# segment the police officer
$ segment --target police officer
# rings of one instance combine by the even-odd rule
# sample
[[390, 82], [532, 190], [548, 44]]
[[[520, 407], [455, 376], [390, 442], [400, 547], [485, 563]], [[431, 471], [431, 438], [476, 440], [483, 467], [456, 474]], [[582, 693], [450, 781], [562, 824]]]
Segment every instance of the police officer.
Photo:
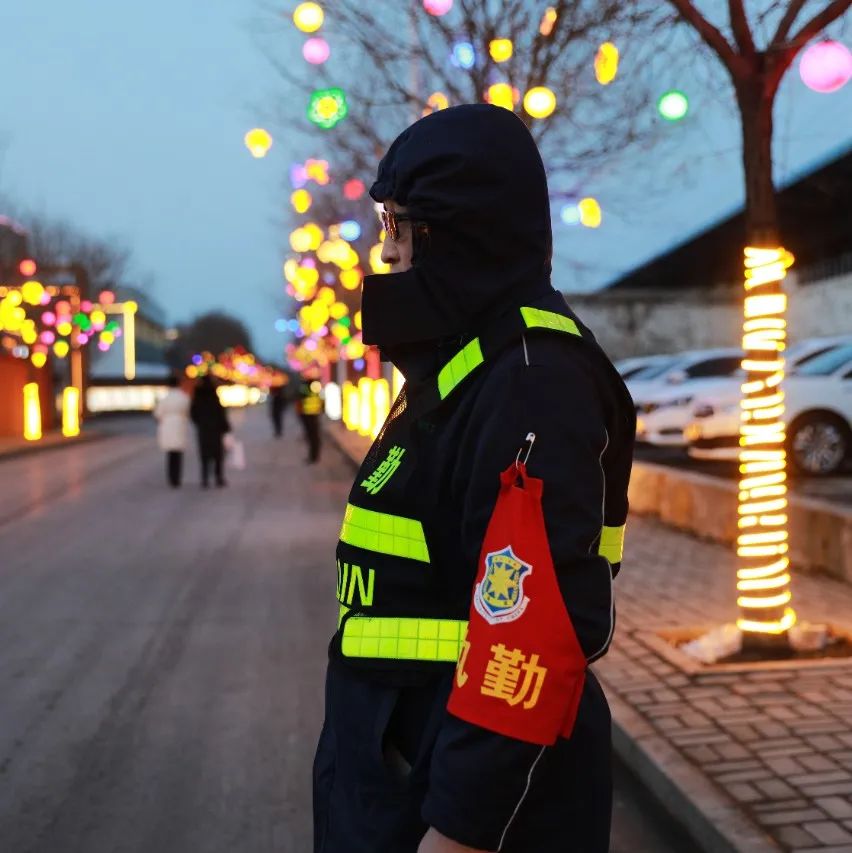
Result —
[[451, 108], [423, 118], [400, 135], [382, 161], [370, 195], [384, 206], [384, 258], [392, 273], [366, 277], [363, 293], [363, 335], [403, 372], [407, 382], [352, 486], [337, 548], [338, 626], [329, 648], [324, 724], [314, 764], [315, 853], [442, 853], [470, 851], [602, 853], [608, 849], [611, 805], [611, 733], [607, 700], [588, 665], [607, 652], [614, 628], [613, 579], [620, 568], [635, 425], [633, 401], [594, 337], [550, 284], [551, 234], [546, 173], [534, 141], [520, 119], [505, 109], [479, 104]]
[[298, 390], [297, 405], [297, 411], [303, 426], [304, 433], [308, 446], [307, 464], [314, 464], [319, 461], [321, 444], [320, 429], [320, 417], [323, 407], [320, 391], [320, 385], [318, 374], [315, 370], [309, 369], [302, 374]]

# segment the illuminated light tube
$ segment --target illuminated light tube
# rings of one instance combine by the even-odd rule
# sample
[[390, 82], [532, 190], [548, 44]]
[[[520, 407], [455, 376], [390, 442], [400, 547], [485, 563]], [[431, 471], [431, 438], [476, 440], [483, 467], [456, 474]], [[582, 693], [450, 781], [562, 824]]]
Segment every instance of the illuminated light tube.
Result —
[[740, 569], [738, 572], [738, 578], [745, 580], [770, 577], [785, 572], [789, 566], [789, 558], [783, 557], [778, 560], [765, 566], [747, 569]]
[[758, 408], [762, 408], [766, 406], [773, 406], [781, 404], [785, 398], [784, 391], [779, 391], [764, 397], [748, 399], [742, 401], [742, 410], [749, 410]]
[[129, 301], [122, 304], [124, 324], [123, 334], [124, 338], [124, 358], [125, 364], [124, 368], [125, 378], [132, 381], [136, 375], [136, 352], [135, 329], [135, 315], [138, 307], [135, 302]]
[[743, 557], [769, 557], [787, 554], [789, 550], [789, 546], [785, 543], [772, 546], [754, 546], [750, 547], [742, 546], [737, 549], [738, 556]]
[[388, 416], [390, 408], [390, 389], [387, 380], [383, 379], [373, 380], [372, 389], [373, 425], [370, 434], [373, 439], [377, 437], [385, 422]]
[[342, 395], [340, 386], [334, 382], [327, 383], [324, 390], [325, 398], [325, 413], [328, 418], [334, 421], [341, 421], [342, 413]]
[[738, 606], [749, 609], [773, 608], [780, 607], [789, 603], [792, 597], [790, 590], [786, 589], [777, 595], [764, 597], [740, 596], [738, 599]]
[[69, 386], [63, 389], [62, 402], [62, 434], [66, 437], [74, 437], [80, 434], [79, 407], [79, 389], [73, 386]]
[[37, 383], [33, 382], [24, 385], [23, 390], [24, 414], [23, 435], [25, 440], [32, 441], [36, 441], [42, 439], [42, 423], [39, 394], [39, 387]]
[[[783, 369], [785, 363], [783, 359], [778, 360], [758, 359], [745, 359], [741, 365], [745, 370], [753, 372], [763, 372], [767, 373], [779, 371]], [[777, 351], [777, 347], [773, 347], [773, 351]]]
[[358, 431], [360, 420], [360, 395], [357, 387], [350, 380], [343, 383], [343, 408], [344, 422], [347, 428], [352, 431]]
[[780, 511], [786, 508], [787, 502], [785, 498], [780, 498], [775, 500], [756, 503], [751, 503], [743, 504], [738, 507], [738, 513], [742, 515], [769, 513], [775, 511]]
[[777, 576], [764, 579], [739, 579], [738, 584], [739, 589], [743, 591], [752, 591], [764, 589], [773, 589], [785, 586], [790, 582], [791, 578], [788, 572]]
[[742, 618], [737, 621], [737, 625], [744, 633], [769, 634], [780, 635], [793, 627], [796, 623], [796, 616], [795, 611], [791, 608], [786, 608], [783, 617], [779, 620], [760, 621], [753, 619], [746, 619]]
[[370, 436], [372, 432], [374, 420], [374, 410], [372, 389], [373, 379], [366, 377], [361, 377], [358, 382], [358, 390], [360, 399], [358, 431], [361, 436]]

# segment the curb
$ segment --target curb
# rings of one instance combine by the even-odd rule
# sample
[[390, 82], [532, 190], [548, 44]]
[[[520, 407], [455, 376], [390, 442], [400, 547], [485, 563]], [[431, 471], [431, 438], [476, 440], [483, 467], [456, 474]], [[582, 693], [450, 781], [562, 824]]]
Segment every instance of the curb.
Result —
[[[704, 853], [776, 853], [781, 849], [743, 814], [741, 810], [708, 779], [681, 757], [676, 748], [659, 735], [625, 702], [610, 688], [605, 692], [612, 712], [613, 744], [616, 755], [642, 782], [657, 803], [675, 819]], [[607, 687], [606, 681], [601, 677], [602, 684]]]
[[112, 437], [107, 433], [93, 431], [91, 432], [82, 432], [79, 436], [72, 438], [65, 438], [46, 441], [39, 441], [23, 444], [6, 449], [0, 449], [0, 462], [36, 453], [46, 452], [71, 446], [103, 440]]

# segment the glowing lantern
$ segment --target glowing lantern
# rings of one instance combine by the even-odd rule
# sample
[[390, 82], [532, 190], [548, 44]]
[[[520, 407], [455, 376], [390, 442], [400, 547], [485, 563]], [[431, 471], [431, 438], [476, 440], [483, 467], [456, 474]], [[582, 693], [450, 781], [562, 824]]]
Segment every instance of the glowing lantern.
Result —
[[304, 189], [298, 189], [291, 194], [291, 203], [295, 211], [300, 214], [306, 213], [310, 209], [312, 202], [312, 198], [309, 192]]
[[319, 185], [324, 186], [328, 184], [330, 180], [329, 171], [329, 164], [327, 160], [308, 159], [305, 163], [303, 168], [307, 179], [312, 180]]
[[319, 289], [318, 299], [322, 301], [326, 306], [330, 306], [334, 304], [336, 300], [336, 296], [333, 288], [325, 286]]
[[53, 344], [56, 339], [56, 335], [51, 331], [47, 330], [42, 332], [39, 338], [41, 342], [48, 345]]
[[347, 290], [355, 290], [360, 286], [363, 274], [361, 270], [356, 267], [348, 270], [342, 270], [339, 277], [341, 285]]
[[64, 358], [68, 355], [69, 349], [69, 345], [66, 341], [62, 340], [55, 343], [53, 349], [55, 355], [59, 358]]
[[616, 46], [610, 42], [604, 42], [599, 48], [596, 54], [594, 62], [595, 75], [598, 82], [602, 85], [607, 85], [613, 81], [617, 75], [619, 58], [619, 52]]
[[21, 275], [28, 277], [35, 275], [37, 269], [37, 265], [35, 261], [31, 259], [24, 259], [19, 263], [18, 268]]
[[581, 224], [589, 228], [595, 228], [599, 227], [602, 221], [602, 213], [601, 208], [597, 200], [590, 197], [579, 200], [577, 207], [579, 211]]
[[548, 7], [545, 12], [541, 20], [539, 30], [542, 36], [550, 36], [552, 33], [558, 18], [558, 13], [554, 7]]
[[343, 394], [343, 417], [344, 423], [349, 430], [357, 430], [360, 418], [360, 397], [357, 387], [352, 383], [348, 381], [343, 384], [342, 390]]
[[670, 90], [662, 94], [657, 103], [658, 111], [662, 118], [668, 121], [673, 122], [681, 120], [687, 115], [689, 108], [689, 102], [687, 96], [681, 90]]
[[435, 92], [427, 99], [426, 107], [424, 107], [421, 115], [426, 116], [438, 111], [445, 109], [449, 106], [449, 102], [447, 96], [441, 92]]
[[455, 43], [451, 56], [451, 60], [452, 64], [459, 68], [467, 70], [471, 69], [475, 65], [476, 57], [475, 49], [471, 43], [466, 41]]
[[316, 37], [307, 40], [303, 46], [302, 51], [304, 59], [311, 64], [316, 65], [321, 65], [329, 59], [330, 55], [330, 47], [327, 41], [320, 37]]
[[534, 87], [528, 91], [524, 97], [524, 108], [531, 117], [538, 119], [542, 119], [551, 115], [554, 111], [556, 107], [556, 98], [552, 90], [546, 87]]
[[37, 368], [42, 368], [46, 364], [47, 358], [46, 353], [38, 351], [40, 352], [33, 352], [31, 356], [31, 363]]
[[580, 224], [581, 220], [581, 213], [577, 204], [571, 203], [563, 206], [560, 212], [560, 217], [563, 223], [570, 226]]
[[[26, 383], [23, 388], [24, 408], [24, 439], [31, 441], [39, 440], [42, 436], [42, 427], [39, 394], [39, 387], [36, 382]], [[35, 354], [31, 359], [37, 367], [42, 367], [44, 362], [36, 364]], [[42, 358], [46, 359], [42, 354], [38, 353]]]
[[361, 226], [356, 220], [347, 220], [340, 224], [340, 236], [345, 240], [352, 242], [360, 238], [361, 234]]
[[343, 185], [343, 192], [344, 196], [347, 200], [354, 201], [358, 200], [364, 195], [366, 188], [363, 182], [358, 179], [350, 179]]
[[291, 232], [289, 240], [291, 247], [295, 252], [302, 253], [310, 251], [311, 243], [310, 235], [305, 228], [298, 228]]
[[272, 137], [267, 131], [261, 128], [255, 128], [246, 133], [244, 140], [246, 145], [253, 157], [259, 159], [265, 157], [272, 145]]
[[371, 267], [374, 273], [379, 274], [389, 273], [391, 269], [390, 265], [384, 262], [381, 257], [383, 247], [381, 243], [378, 243], [371, 248], [369, 257]]
[[434, 16], [439, 17], [448, 13], [453, 8], [453, 0], [423, 0], [423, 6], [426, 12]]
[[320, 29], [324, 21], [324, 13], [320, 5], [314, 2], [304, 2], [297, 6], [293, 14], [293, 20], [296, 27], [301, 31], [307, 33], [313, 33]]
[[323, 129], [330, 129], [334, 127], [348, 115], [348, 106], [345, 93], [341, 88], [333, 88], [316, 90], [312, 93], [307, 111], [308, 119], [317, 126]]
[[340, 320], [346, 316], [349, 312], [349, 310], [345, 303], [335, 301], [330, 307], [329, 312], [331, 317], [336, 320]]
[[495, 62], [499, 63], [507, 61], [513, 56], [513, 43], [511, 39], [505, 38], [491, 40], [489, 44], [489, 52], [491, 57]]
[[66, 320], [57, 323], [56, 328], [58, 333], [62, 336], [66, 337], [72, 333], [73, 327], [71, 323]]
[[322, 242], [323, 238], [323, 230], [315, 223], [311, 222], [302, 227], [309, 240], [308, 249], [310, 251], [316, 251]]
[[37, 281], [31, 280], [23, 283], [21, 287], [21, 295], [24, 301], [31, 305], [35, 306], [40, 304], [45, 290], [43, 285]]
[[337, 421], [341, 419], [342, 415], [342, 396], [340, 386], [334, 382], [330, 382], [325, 387], [325, 414], [332, 420]]
[[79, 389], [73, 386], [69, 386], [63, 389], [62, 402], [62, 434], [66, 437], [75, 437], [80, 433], [79, 412], [80, 394]]
[[486, 95], [486, 99], [490, 104], [504, 108], [513, 111], [515, 104], [515, 91], [512, 86], [506, 83], [497, 83], [489, 86]]
[[802, 54], [799, 65], [799, 73], [806, 86], [819, 93], [829, 93], [839, 90], [852, 78], [852, 54], [846, 46], [836, 41], [825, 40], [809, 46]]
[[358, 428], [359, 434], [363, 436], [370, 436], [373, 430], [375, 410], [374, 410], [373, 387], [373, 379], [366, 377], [361, 377], [358, 382], [358, 389], [360, 396], [360, 414]]
[[100, 293], [99, 298], [99, 302], [103, 305], [110, 305], [114, 304], [115, 300], [115, 294], [111, 291], [105, 290]]

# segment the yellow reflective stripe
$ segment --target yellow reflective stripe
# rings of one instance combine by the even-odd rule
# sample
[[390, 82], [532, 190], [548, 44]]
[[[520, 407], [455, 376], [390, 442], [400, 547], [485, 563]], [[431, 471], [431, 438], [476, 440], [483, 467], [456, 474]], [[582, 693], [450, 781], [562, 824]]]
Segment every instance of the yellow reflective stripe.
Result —
[[445, 399], [470, 373], [484, 361], [479, 339], [475, 338], [454, 356], [441, 370], [438, 376], [438, 386], [441, 399]]
[[373, 552], [406, 558], [428, 563], [430, 558], [421, 521], [360, 508], [348, 503], [339, 539], [343, 542]]
[[464, 620], [432, 619], [424, 618], [352, 616], [345, 623], [341, 642], [342, 654], [347, 657], [407, 660], [457, 662], [466, 633], [468, 622]]
[[605, 557], [611, 563], [620, 563], [623, 555], [623, 547], [626, 524], [619, 527], [611, 527], [603, 526], [602, 531], [598, 554]]
[[349, 612], [350, 608], [348, 606], [341, 604], [339, 607], [339, 612], [338, 617], [337, 628], [339, 629], [345, 615]]
[[542, 328], [569, 333], [578, 336], [582, 336], [576, 324], [571, 318], [549, 311], [528, 307], [521, 307], [520, 311], [527, 328]]

